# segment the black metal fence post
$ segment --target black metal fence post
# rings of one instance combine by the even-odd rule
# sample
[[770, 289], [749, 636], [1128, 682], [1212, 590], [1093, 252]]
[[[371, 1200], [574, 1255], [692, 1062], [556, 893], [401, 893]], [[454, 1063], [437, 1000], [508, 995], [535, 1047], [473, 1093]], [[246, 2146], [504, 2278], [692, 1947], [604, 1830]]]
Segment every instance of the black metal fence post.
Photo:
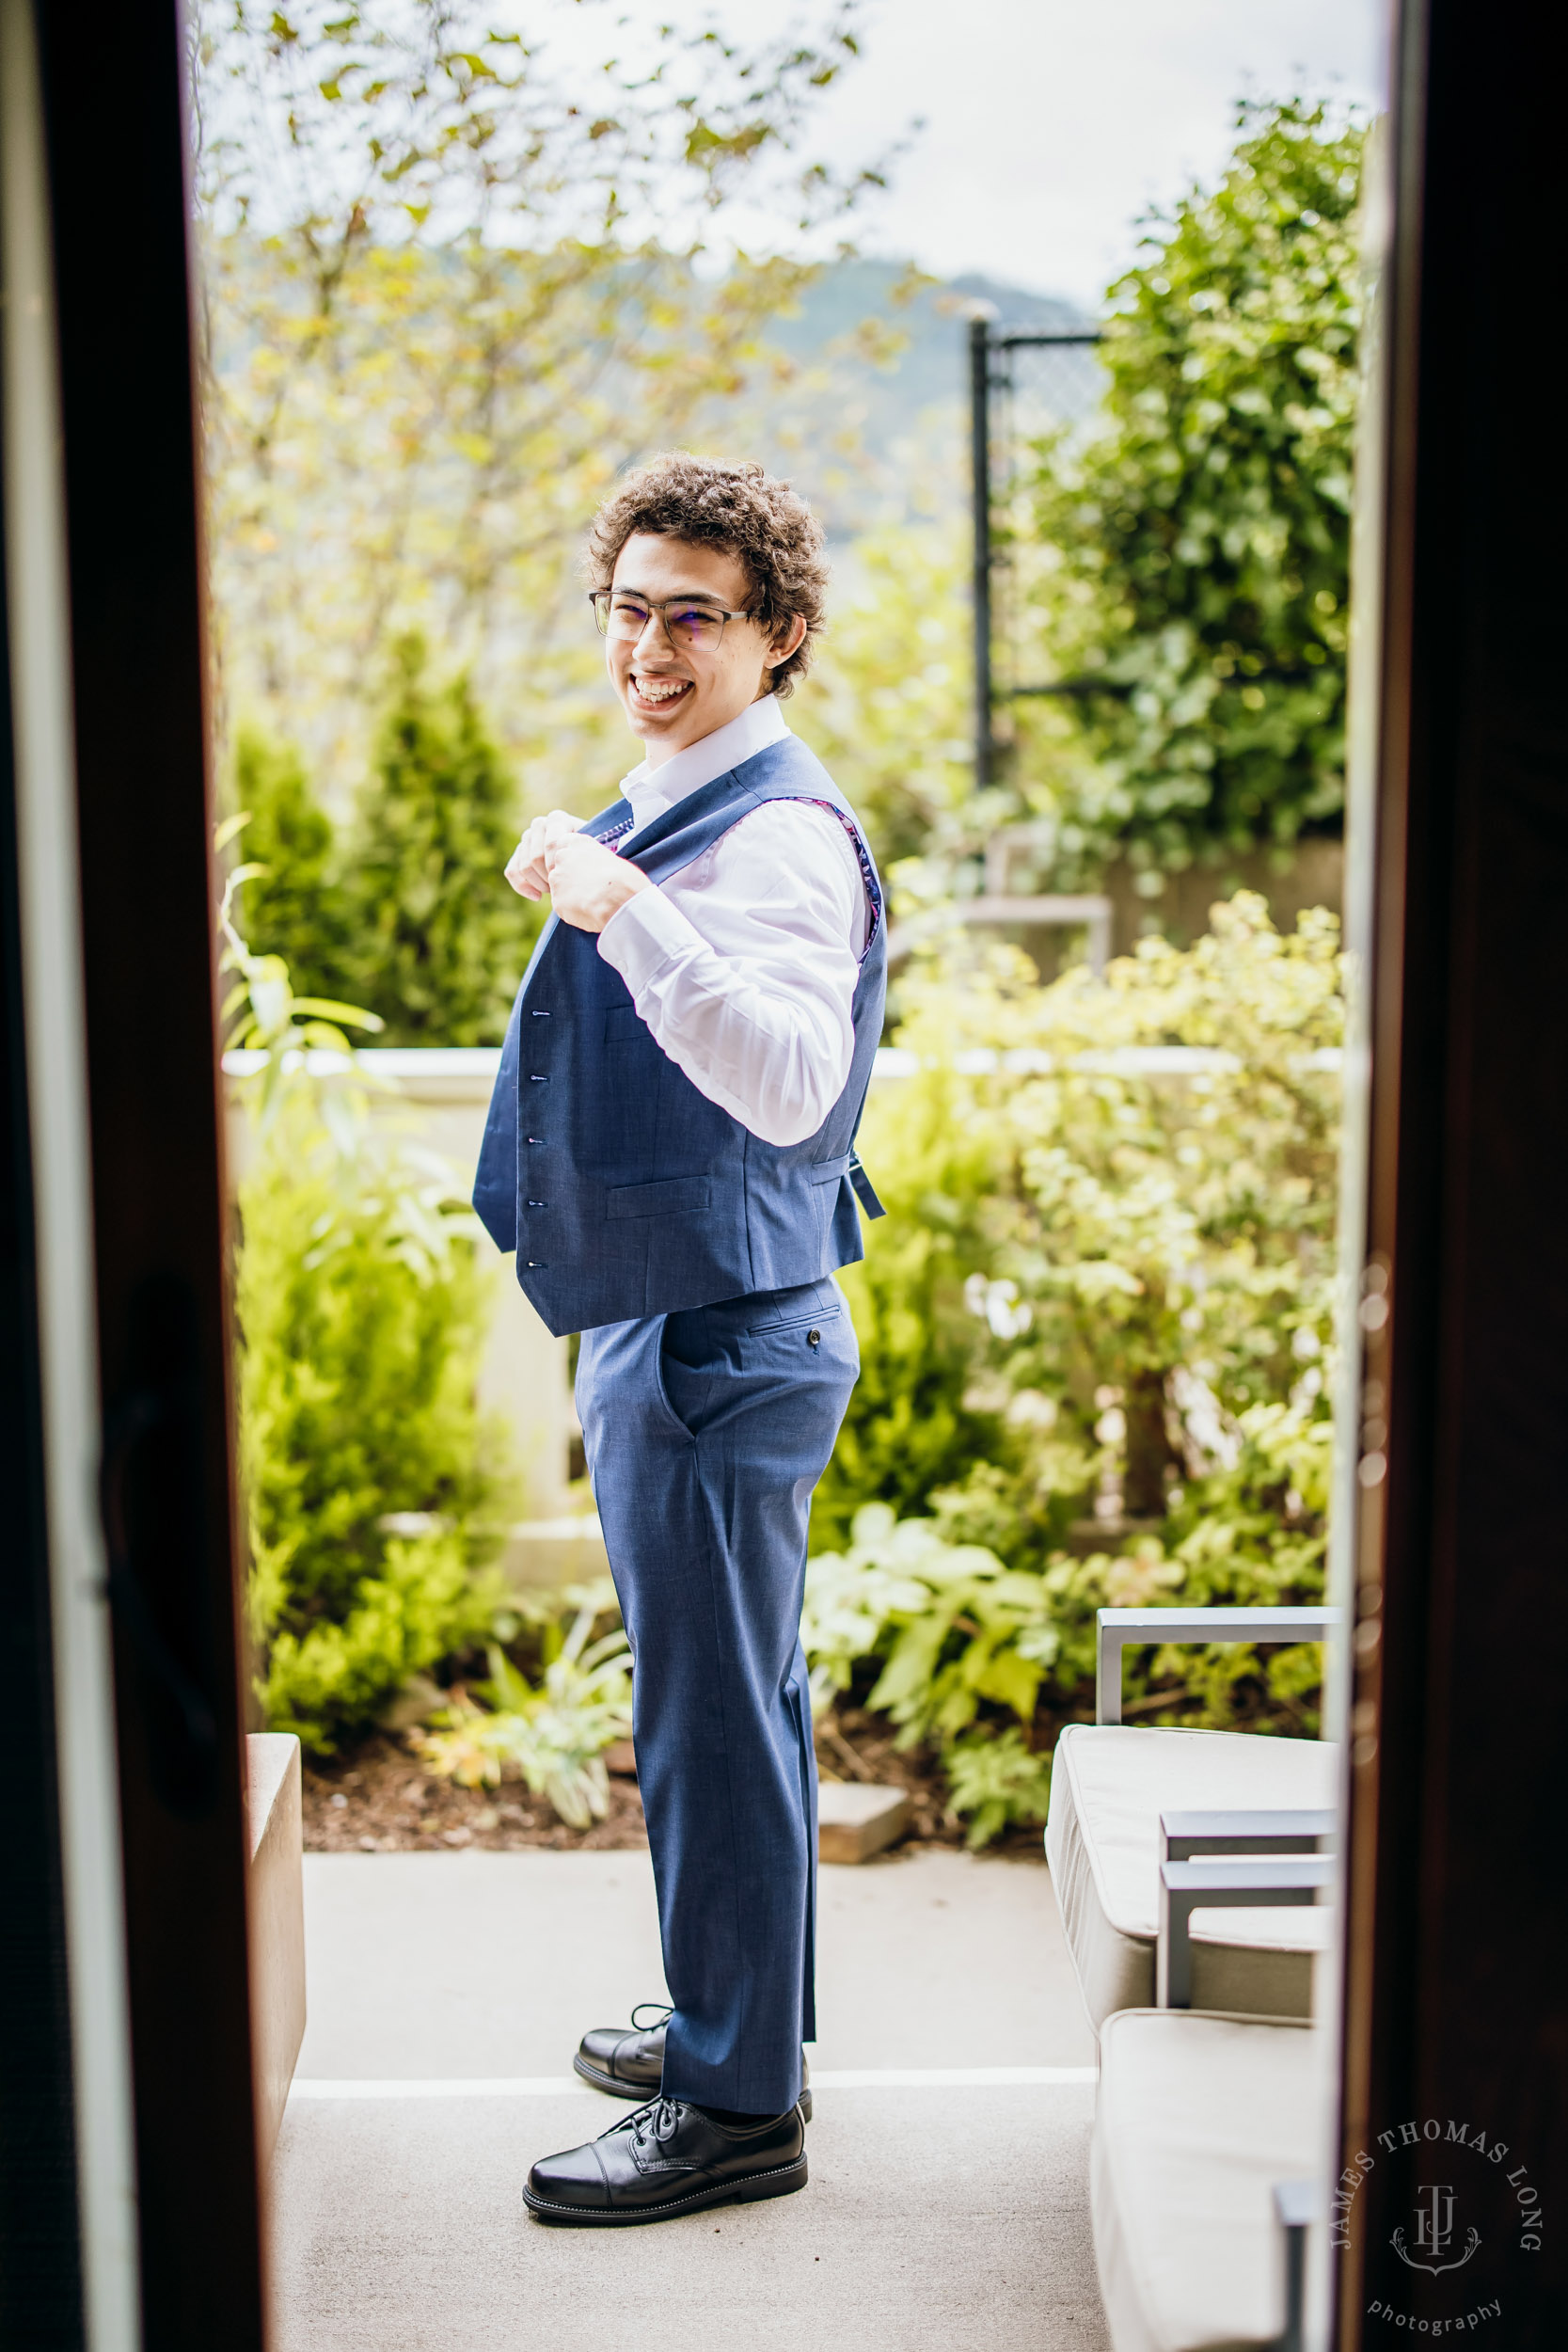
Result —
[[[1011, 387], [1011, 355], [1018, 350], [1092, 349], [1103, 339], [1098, 328], [1033, 330], [997, 327], [984, 315], [969, 322], [973, 511], [973, 620], [974, 688], [974, 787], [977, 791], [995, 782], [999, 764], [994, 717], [997, 701], [1082, 691], [1086, 681], [1073, 680], [997, 688], [993, 655], [995, 579], [998, 557], [991, 519], [997, 480], [993, 459], [992, 393]], [[1010, 448], [1003, 485], [1010, 477]]]
[[974, 527], [973, 550], [973, 604], [974, 723], [974, 787], [978, 792], [992, 781], [993, 758], [991, 659], [991, 507], [990, 378], [991, 341], [989, 321], [983, 316], [970, 320], [971, 424]]

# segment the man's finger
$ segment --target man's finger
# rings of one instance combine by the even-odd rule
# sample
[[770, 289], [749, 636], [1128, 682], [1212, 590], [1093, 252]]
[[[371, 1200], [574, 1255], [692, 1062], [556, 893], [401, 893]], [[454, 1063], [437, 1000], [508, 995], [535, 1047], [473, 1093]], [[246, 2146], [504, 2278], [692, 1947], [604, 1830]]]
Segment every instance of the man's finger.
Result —
[[505, 879], [518, 894], [531, 899], [539, 898], [546, 886], [546, 877], [542, 859], [526, 835], [504, 869]]
[[519, 895], [535, 899], [543, 895], [546, 884], [543, 857], [546, 840], [546, 819], [534, 819], [525, 832], [504, 870], [506, 879]]
[[531, 821], [504, 870], [505, 878], [518, 894], [532, 900], [542, 897], [548, 886], [548, 853], [580, 833], [582, 820], [562, 810], [554, 810]]

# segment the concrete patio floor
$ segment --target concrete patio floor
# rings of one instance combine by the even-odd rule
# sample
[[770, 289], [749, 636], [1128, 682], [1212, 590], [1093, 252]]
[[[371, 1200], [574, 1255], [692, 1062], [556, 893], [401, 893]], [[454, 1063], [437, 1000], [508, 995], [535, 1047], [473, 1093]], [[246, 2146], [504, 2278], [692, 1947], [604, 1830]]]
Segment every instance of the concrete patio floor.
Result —
[[[638, 2230], [550, 2231], [530, 2221], [517, 2192], [531, 2157], [591, 2137], [626, 2111], [587, 2090], [568, 2089], [570, 2055], [584, 2026], [624, 2020], [634, 2002], [663, 1995], [647, 1854], [475, 1853], [306, 1857], [310, 2021], [273, 2171], [276, 2352], [442, 2352], [458, 2343], [496, 2352], [675, 2352], [743, 2343], [750, 2352], [848, 2344], [873, 2352], [1103, 2352], [1107, 2344], [1095, 2280], [1085, 2186], [1094, 2055], [1044, 1867], [936, 1851], [822, 1870], [810, 2185], [800, 2196]], [[1055, 2070], [1057, 2079], [899, 2084], [889, 2074]]]

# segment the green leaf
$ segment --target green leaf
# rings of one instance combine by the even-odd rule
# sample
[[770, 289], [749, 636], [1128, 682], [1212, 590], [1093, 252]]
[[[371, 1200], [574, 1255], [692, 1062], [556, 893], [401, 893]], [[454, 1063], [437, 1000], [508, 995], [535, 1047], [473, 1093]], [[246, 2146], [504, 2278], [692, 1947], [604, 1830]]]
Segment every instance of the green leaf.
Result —
[[381, 1031], [386, 1025], [379, 1016], [363, 1009], [327, 999], [296, 995], [293, 1000], [294, 1011], [320, 1016], [331, 1021], [359, 1027], [372, 1032]]

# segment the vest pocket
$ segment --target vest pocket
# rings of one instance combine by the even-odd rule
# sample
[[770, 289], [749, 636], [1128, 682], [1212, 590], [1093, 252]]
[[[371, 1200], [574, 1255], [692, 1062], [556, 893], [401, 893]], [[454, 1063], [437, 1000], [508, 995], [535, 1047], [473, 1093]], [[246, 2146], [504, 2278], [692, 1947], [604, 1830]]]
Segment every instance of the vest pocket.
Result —
[[712, 1186], [707, 1176], [690, 1176], [610, 1189], [607, 1194], [606, 1215], [609, 1219], [635, 1218], [704, 1210], [710, 1206]]

